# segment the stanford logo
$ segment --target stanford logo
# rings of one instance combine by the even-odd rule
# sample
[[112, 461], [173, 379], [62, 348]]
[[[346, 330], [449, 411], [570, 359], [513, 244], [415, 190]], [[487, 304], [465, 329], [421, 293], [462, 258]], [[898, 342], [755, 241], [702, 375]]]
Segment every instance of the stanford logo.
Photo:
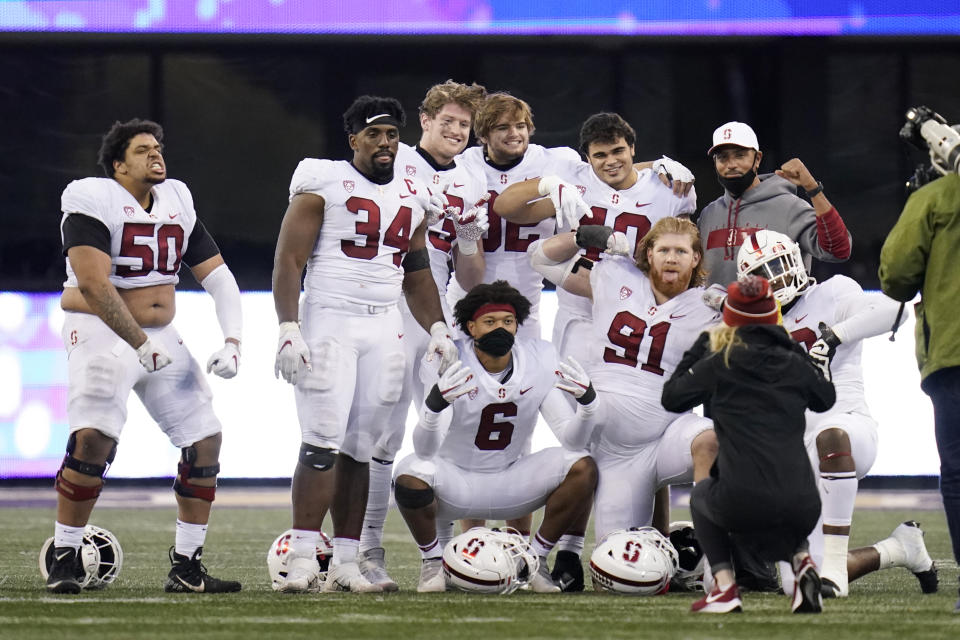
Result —
[[619, 293], [620, 300], [624, 300], [632, 295], [632, 290], [626, 286], [622, 286]]
[[582, 185], [576, 185], [576, 187], [581, 197], [585, 195], [586, 190], [586, 186]]
[[468, 392], [468, 397], [470, 400], [474, 400], [477, 396], [478, 394], [478, 390], [479, 389], [475, 388]]
[[408, 176], [415, 176], [416, 174], [416, 167], [412, 165], [406, 165], [405, 169]]
[[440, 184], [440, 178], [439, 174], [434, 174], [433, 179], [433, 183], [436, 184]]
[[723, 130], [722, 136], [724, 140], [728, 140], [731, 139], [732, 135], [732, 130], [729, 128], [727, 128]]
[[652, 317], [653, 316], [655, 316], [658, 310], [656, 306], [651, 306], [648, 310], [648, 315]]
[[343, 186], [347, 193], [352, 193], [355, 187], [355, 182], [352, 180], [343, 180]]
[[135, 212], [135, 209], [131, 206], [124, 206], [123, 209], [124, 213], [129, 217], [133, 216]]
[[503, 184], [507, 184], [508, 180], [508, 176], [505, 174], [501, 174], [500, 179], [500, 183]]

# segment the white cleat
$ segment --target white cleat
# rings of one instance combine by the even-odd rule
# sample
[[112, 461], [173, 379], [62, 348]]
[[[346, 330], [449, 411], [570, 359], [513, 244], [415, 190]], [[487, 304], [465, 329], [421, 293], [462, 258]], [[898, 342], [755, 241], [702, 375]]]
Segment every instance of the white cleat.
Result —
[[938, 589], [938, 578], [936, 566], [928, 553], [923, 539], [924, 533], [917, 522], [911, 520], [903, 523], [896, 527], [889, 538], [898, 541], [904, 550], [904, 560], [903, 565], [915, 575], [920, 583], [922, 593], [935, 593]]
[[322, 588], [322, 592], [335, 592], [378, 593], [383, 592], [383, 587], [373, 584], [364, 577], [360, 571], [358, 563], [351, 562], [338, 565], [331, 564], [328, 570], [327, 576]]
[[383, 547], [377, 547], [366, 550], [362, 553], [359, 565], [360, 570], [363, 576], [371, 583], [380, 586], [384, 592], [395, 592], [399, 590], [399, 586], [388, 574], [385, 568], [385, 551]]
[[296, 593], [319, 592], [321, 584], [319, 566], [315, 556], [311, 558], [294, 558], [290, 560], [287, 576], [278, 589], [283, 593]]
[[441, 558], [431, 558], [422, 560], [419, 582], [416, 590], [420, 593], [437, 593], [446, 591], [446, 582]]
[[536, 593], [561, 593], [561, 588], [551, 577], [546, 558], [541, 558], [537, 572], [531, 578], [529, 582], [530, 589]]

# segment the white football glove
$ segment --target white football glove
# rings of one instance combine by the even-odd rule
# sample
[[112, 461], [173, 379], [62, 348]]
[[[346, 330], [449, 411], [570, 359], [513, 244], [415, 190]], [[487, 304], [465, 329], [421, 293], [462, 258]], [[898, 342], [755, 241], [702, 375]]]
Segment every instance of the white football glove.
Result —
[[440, 377], [436, 385], [444, 400], [448, 403], [452, 403], [459, 397], [477, 389], [477, 385], [475, 382], [471, 383], [474, 377], [469, 367], [463, 366], [461, 361], [455, 360]]
[[149, 337], [139, 348], [135, 349], [140, 362], [147, 372], [155, 372], [170, 364], [172, 359], [163, 345], [158, 342], [154, 344]]
[[446, 212], [448, 205], [446, 197], [442, 194], [431, 194], [429, 199], [425, 207], [425, 215], [427, 226], [431, 226], [443, 218]]
[[439, 353], [440, 359], [440, 363], [439, 372], [441, 377], [451, 365], [458, 361], [459, 353], [457, 348], [450, 335], [450, 331], [445, 322], [437, 321], [431, 326], [430, 330], [431, 338], [427, 348], [427, 361], [432, 361]]
[[549, 196], [555, 210], [556, 224], [558, 229], [563, 228], [564, 224], [568, 224], [571, 230], [576, 229], [579, 225], [580, 219], [584, 216], [593, 217], [592, 211], [582, 198], [576, 186], [563, 181], [558, 176], [545, 176], [538, 182], [538, 193], [542, 196]]
[[567, 392], [577, 398], [583, 397], [591, 385], [590, 379], [581, 365], [571, 356], [569, 356], [566, 363], [562, 361], [558, 363], [559, 369], [555, 371], [557, 378], [555, 382], [555, 387]]
[[719, 284], [715, 283], [706, 288], [702, 295], [702, 300], [705, 305], [718, 312], [722, 311], [723, 304], [726, 298], [727, 294], [726, 288]]
[[225, 342], [224, 347], [213, 354], [208, 360], [206, 369], [207, 373], [212, 373], [222, 378], [227, 379], [234, 377], [238, 373], [240, 354], [239, 346], [233, 342]]
[[674, 188], [674, 183], [691, 184], [695, 183], [695, 178], [690, 170], [680, 163], [664, 155], [661, 159], [654, 161], [652, 168], [656, 173], [666, 179], [665, 184]]
[[[816, 367], [820, 369], [827, 381], [832, 381], [832, 377], [830, 367], [830, 358], [818, 348], [818, 343], [823, 341], [819, 341], [813, 345], [808, 353], [811, 360]], [[825, 343], [823, 346], [826, 347]]]
[[275, 375], [278, 379], [282, 375], [284, 380], [291, 384], [296, 384], [301, 366], [307, 370], [312, 371], [309, 348], [303, 339], [298, 322], [289, 321], [279, 324], [279, 335], [277, 352], [275, 362]]
[[613, 232], [607, 240], [607, 246], [604, 252], [611, 255], [626, 256], [630, 256], [633, 254], [633, 250], [628, 239], [624, 233], [620, 232]]
[[489, 228], [489, 220], [487, 210], [487, 202], [491, 195], [487, 193], [469, 210], [465, 212], [456, 212], [452, 217], [458, 242], [459, 251], [465, 255], [473, 255], [478, 251], [477, 242]]

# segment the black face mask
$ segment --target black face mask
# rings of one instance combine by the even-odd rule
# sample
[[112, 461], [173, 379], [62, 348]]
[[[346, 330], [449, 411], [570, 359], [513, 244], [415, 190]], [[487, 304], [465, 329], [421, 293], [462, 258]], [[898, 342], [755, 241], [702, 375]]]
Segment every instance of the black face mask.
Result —
[[742, 195], [752, 184], [757, 175], [756, 170], [752, 169], [740, 177], [728, 178], [718, 175], [718, 182], [735, 198], [740, 198]]
[[482, 351], [494, 357], [501, 357], [507, 354], [511, 349], [514, 343], [514, 335], [505, 329], [501, 327], [486, 334], [475, 341], [476, 347]]

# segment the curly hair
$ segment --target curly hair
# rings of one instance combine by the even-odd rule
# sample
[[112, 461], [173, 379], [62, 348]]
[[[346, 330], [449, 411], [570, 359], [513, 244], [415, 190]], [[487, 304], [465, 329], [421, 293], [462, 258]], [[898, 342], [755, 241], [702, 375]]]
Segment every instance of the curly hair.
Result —
[[479, 111], [474, 116], [474, 133], [479, 138], [486, 138], [499, 120], [506, 115], [512, 116], [519, 120], [523, 120], [526, 124], [530, 135], [534, 134], [533, 115], [532, 110], [528, 103], [505, 92], [496, 92], [488, 95]]
[[666, 234], [676, 234], [687, 235], [690, 239], [694, 253], [700, 257], [700, 261], [694, 269], [688, 287], [702, 286], [706, 280], [706, 271], [704, 267], [702, 243], [697, 226], [686, 218], [668, 217], [657, 221], [637, 245], [634, 257], [637, 267], [645, 274], [649, 275], [650, 265], [647, 255], [647, 251], [652, 248], [660, 237]]
[[357, 98], [343, 115], [344, 128], [347, 134], [355, 134], [367, 126], [368, 119], [377, 115], [386, 114], [396, 121], [401, 128], [405, 123], [406, 118], [404, 110], [400, 102], [395, 98], [364, 95]]
[[454, 103], [464, 108], [473, 116], [482, 106], [487, 96], [486, 88], [478, 84], [466, 85], [449, 79], [444, 82], [433, 86], [428, 90], [419, 108], [419, 112], [431, 118], [435, 117], [445, 104]]
[[505, 280], [498, 280], [490, 284], [481, 284], [474, 287], [466, 296], [456, 303], [453, 313], [455, 322], [465, 334], [469, 334], [466, 323], [471, 322], [476, 311], [485, 304], [492, 303], [501, 303], [513, 306], [517, 322], [520, 326], [529, 315], [531, 307], [530, 301]]
[[161, 144], [163, 140], [163, 129], [157, 122], [135, 118], [125, 122], [116, 121], [102, 139], [97, 162], [108, 178], [113, 178], [115, 173], [113, 165], [115, 161], [124, 162], [125, 154], [131, 139], [142, 133], [151, 134]]
[[619, 115], [615, 113], [602, 112], [590, 116], [583, 124], [580, 131], [579, 151], [587, 157], [590, 144], [595, 142], [606, 143], [613, 143], [622, 137], [629, 147], [635, 146], [636, 136], [634, 129]]

